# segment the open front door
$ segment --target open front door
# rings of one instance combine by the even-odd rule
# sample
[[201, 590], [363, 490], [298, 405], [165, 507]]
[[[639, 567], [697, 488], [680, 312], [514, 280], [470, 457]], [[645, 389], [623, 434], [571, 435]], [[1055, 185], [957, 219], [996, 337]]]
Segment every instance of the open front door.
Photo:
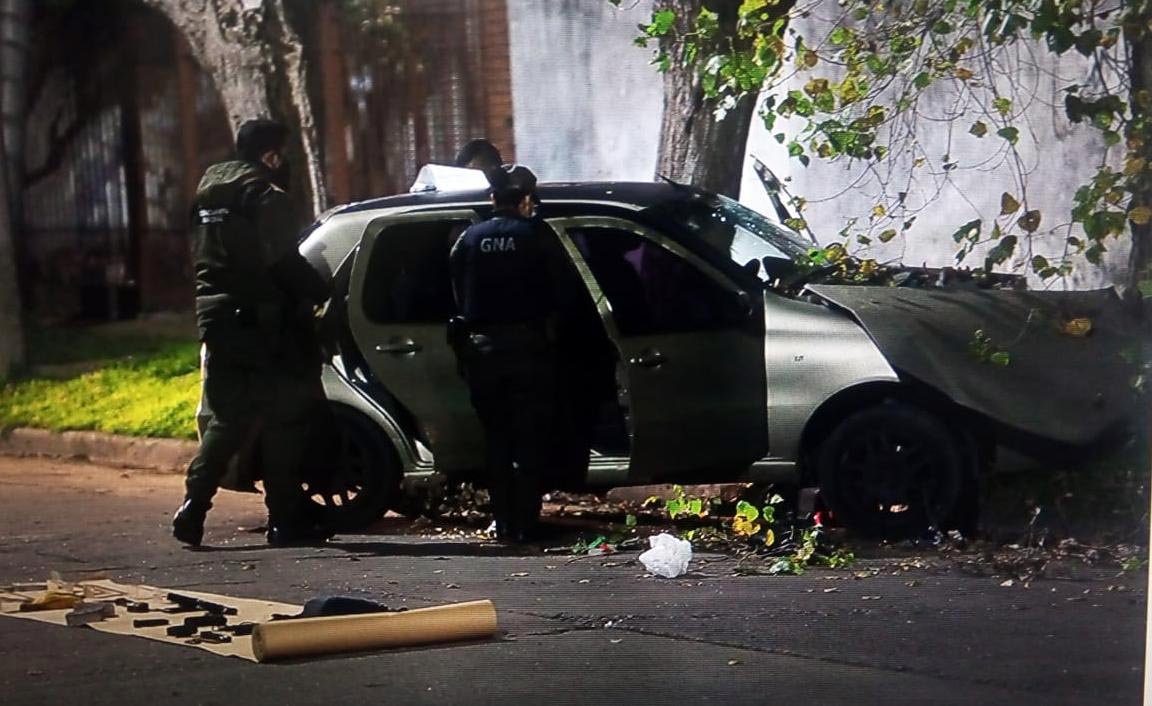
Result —
[[352, 332], [373, 374], [412, 415], [433, 452], [436, 467], [442, 471], [466, 470], [484, 467], [484, 445], [482, 429], [471, 404], [466, 384], [457, 372], [456, 357], [446, 339], [447, 321], [456, 314], [449, 271], [449, 252], [459, 234], [476, 219], [474, 211], [466, 210], [381, 218], [370, 223], [362, 239], [353, 268], [349, 292], [349, 318]]
[[620, 355], [624, 403], [628, 409], [631, 437], [630, 482], [677, 475], [706, 481], [711, 469], [745, 468], [766, 455], [768, 446], [762, 297], [748, 295], [723, 275], [673, 241], [641, 225], [624, 219], [599, 217], [550, 220], [581, 273]]

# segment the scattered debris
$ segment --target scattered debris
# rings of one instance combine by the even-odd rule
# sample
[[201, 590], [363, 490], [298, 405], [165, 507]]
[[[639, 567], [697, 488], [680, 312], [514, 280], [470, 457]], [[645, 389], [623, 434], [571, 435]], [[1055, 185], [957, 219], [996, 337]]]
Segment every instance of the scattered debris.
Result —
[[675, 578], [685, 573], [692, 557], [692, 546], [689, 541], [683, 540], [666, 533], [662, 533], [649, 538], [651, 548], [640, 555], [639, 560], [650, 573], [666, 578]]
[[102, 602], [86, 603], [80, 602], [65, 616], [66, 624], [71, 627], [78, 627], [116, 616], [115, 606], [109, 602]]

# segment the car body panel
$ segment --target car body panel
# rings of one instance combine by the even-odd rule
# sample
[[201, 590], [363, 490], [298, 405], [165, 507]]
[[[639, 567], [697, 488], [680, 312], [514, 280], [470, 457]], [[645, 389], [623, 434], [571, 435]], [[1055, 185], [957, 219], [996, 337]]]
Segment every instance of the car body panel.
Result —
[[[768, 446], [761, 326], [749, 324], [760, 319], [759, 307], [737, 312], [741, 319], [723, 330], [680, 332], [671, 331], [630, 334], [621, 331], [609, 297], [602, 289], [586, 258], [573, 240], [573, 231], [594, 231], [602, 236], [635, 235], [652, 254], [674, 258], [674, 262], [704, 276], [731, 297], [733, 308], [741, 308], [748, 295], [718, 272], [660, 233], [628, 219], [604, 217], [550, 219], [597, 307], [605, 327], [619, 355], [618, 376], [621, 400], [629, 414], [631, 438], [629, 481], [637, 482], [711, 468], [745, 469], [765, 454]], [[635, 270], [627, 270], [640, 286], [641, 274]]]
[[[457, 369], [456, 356], [447, 340], [447, 322], [454, 309], [446, 275], [451, 237], [478, 219], [474, 211], [465, 209], [431, 213], [409, 213], [373, 219], [366, 228], [353, 266], [349, 292], [348, 316], [352, 332], [367, 363], [378, 380], [411, 413], [442, 469], [448, 473], [482, 467], [485, 452], [483, 433], [466, 386]], [[439, 309], [438, 315], [426, 310], [430, 302]], [[381, 311], [372, 311], [372, 302], [381, 301]], [[387, 271], [387, 282], [373, 274]], [[415, 248], [410, 247], [416, 239], [422, 239]], [[437, 229], [435, 236], [425, 227]], [[429, 286], [439, 290], [428, 294]]]
[[801, 440], [806, 425], [822, 404], [848, 389], [872, 383], [899, 383], [899, 377], [864, 330], [848, 316], [819, 304], [785, 298], [772, 292], [765, 292], [765, 352], [767, 387], [768, 428], [773, 456], [785, 459], [798, 459], [801, 451]]

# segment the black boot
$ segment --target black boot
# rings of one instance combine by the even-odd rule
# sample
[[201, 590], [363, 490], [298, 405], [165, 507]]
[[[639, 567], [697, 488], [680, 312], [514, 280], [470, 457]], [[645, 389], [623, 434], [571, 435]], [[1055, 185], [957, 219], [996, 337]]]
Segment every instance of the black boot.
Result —
[[305, 546], [322, 544], [336, 534], [325, 525], [307, 523], [303, 524], [295, 523], [274, 524], [270, 522], [267, 534], [267, 542], [273, 546]]
[[200, 547], [203, 538], [204, 526], [207, 512], [210, 507], [209, 503], [198, 502], [187, 498], [174, 515], [172, 523], [172, 533], [174, 538], [183, 543], [195, 547]]

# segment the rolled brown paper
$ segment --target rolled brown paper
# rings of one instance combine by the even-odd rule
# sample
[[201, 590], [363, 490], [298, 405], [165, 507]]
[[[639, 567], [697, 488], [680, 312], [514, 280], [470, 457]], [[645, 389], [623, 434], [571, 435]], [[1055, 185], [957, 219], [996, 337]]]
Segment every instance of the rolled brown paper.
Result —
[[288, 658], [486, 638], [494, 635], [497, 629], [497, 618], [493, 603], [489, 599], [399, 612], [320, 617], [267, 622], [257, 625], [253, 630], [252, 645], [254, 655], [259, 662]]

